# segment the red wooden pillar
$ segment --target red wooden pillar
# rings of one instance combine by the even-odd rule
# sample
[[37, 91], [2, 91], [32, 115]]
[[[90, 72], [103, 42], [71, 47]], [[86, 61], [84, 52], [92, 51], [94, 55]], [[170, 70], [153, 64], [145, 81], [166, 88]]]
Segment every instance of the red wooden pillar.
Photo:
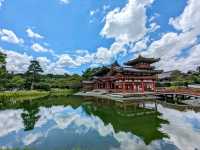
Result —
[[132, 83], [132, 92], [134, 92], [134, 83]]
[[156, 87], [154, 79], [153, 82], [153, 91], [156, 92]]
[[144, 92], [144, 83], [142, 79], [142, 92]]
[[123, 82], [122, 87], [123, 92], [125, 92], [125, 82]]

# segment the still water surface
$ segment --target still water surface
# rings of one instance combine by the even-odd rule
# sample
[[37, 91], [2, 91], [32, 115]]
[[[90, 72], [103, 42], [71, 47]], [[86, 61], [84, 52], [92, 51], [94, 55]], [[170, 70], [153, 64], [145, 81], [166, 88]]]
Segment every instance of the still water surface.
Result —
[[[31, 102], [27, 101], [14, 104], [5, 103], [0, 106], [0, 148], [18, 148], [29, 147], [30, 149], [41, 150], [72, 150], [76, 149], [85, 150], [178, 150], [200, 150], [200, 113], [189, 110], [181, 111], [177, 109], [174, 109], [158, 104], [158, 112], [152, 113], [147, 109], [139, 109], [132, 111], [131, 108], [125, 111], [122, 109], [113, 107], [112, 105], [102, 104], [96, 104], [92, 102], [87, 102], [81, 97], [73, 97], [50, 98], [43, 100], [35, 100]], [[153, 107], [153, 104], [146, 103], [146, 107]], [[143, 111], [151, 113], [142, 115]], [[131, 116], [127, 114], [133, 114]]]

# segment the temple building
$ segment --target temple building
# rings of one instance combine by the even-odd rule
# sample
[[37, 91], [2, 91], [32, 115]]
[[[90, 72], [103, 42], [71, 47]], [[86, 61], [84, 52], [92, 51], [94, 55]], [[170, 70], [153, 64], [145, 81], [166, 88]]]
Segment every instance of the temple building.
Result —
[[95, 73], [91, 80], [82, 82], [83, 86], [83, 90], [87, 91], [89, 90], [100, 89], [107, 90], [111, 92], [120, 92], [135, 93], [152, 92], [156, 91], [156, 81], [158, 77], [157, 75], [161, 73], [163, 71], [161, 70], [155, 70], [155, 68], [152, 64], [159, 61], [161, 59], [148, 58], [142, 57], [144, 56], [139, 55], [136, 59], [128, 61], [122, 66], [121, 66], [115, 61], [111, 66], [107, 67], [103, 67], [98, 71]]

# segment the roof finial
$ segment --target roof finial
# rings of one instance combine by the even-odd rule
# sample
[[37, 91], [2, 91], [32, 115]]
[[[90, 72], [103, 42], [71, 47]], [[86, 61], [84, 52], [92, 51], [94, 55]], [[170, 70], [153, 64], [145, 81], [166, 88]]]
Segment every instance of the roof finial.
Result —
[[141, 58], [142, 56], [140, 53], [138, 57]]
[[119, 64], [116, 58], [112, 65], [113, 66], [119, 66]]

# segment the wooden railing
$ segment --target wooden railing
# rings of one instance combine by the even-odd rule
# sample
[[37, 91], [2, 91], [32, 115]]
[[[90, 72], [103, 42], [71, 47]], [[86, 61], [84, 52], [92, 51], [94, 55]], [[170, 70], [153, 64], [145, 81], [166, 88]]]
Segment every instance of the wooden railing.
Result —
[[176, 93], [185, 94], [197, 96], [200, 96], [200, 89], [190, 88], [173, 88], [175, 89], [169, 88], [159, 88], [158, 87], [157, 92], [164, 93]]

